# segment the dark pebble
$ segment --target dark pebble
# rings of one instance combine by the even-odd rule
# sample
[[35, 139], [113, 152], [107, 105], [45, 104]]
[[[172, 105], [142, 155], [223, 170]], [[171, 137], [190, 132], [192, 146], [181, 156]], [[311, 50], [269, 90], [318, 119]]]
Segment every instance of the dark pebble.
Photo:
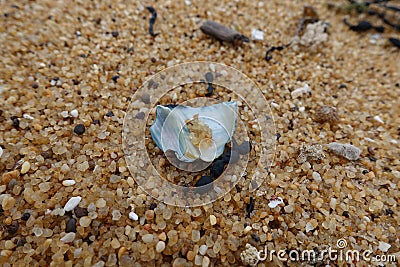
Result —
[[13, 127], [18, 128], [19, 126], [19, 121], [18, 117], [14, 116], [11, 117]]
[[347, 218], [351, 217], [349, 216], [349, 212], [347, 211], [343, 211], [342, 216], [346, 217]]
[[370, 161], [374, 162], [378, 160], [374, 157], [370, 156], [368, 157], [370, 160]]
[[382, 33], [384, 32], [385, 28], [382, 26], [376, 26], [375, 29], [377, 32]]
[[85, 131], [85, 126], [83, 124], [80, 124], [76, 125], [74, 129], [74, 133], [79, 134], [77, 135], [82, 135]]
[[98, 125], [100, 125], [100, 121], [97, 119], [93, 121], [93, 124]]
[[361, 32], [369, 30], [373, 27], [371, 23], [367, 21], [361, 21], [356, 25], [354, 25], [350, 26], [350, 29], [357, 32]]
[[260, 242], [260, 238], [257, 234], [253, 233], [252, 232], [251, 236], [255, 241]]
[[73, 79], [72, 78], [73, 85], [78, 85], [80, 83], [79, 80]]
[[44, 159], [47, 159], [52, 158], [53, 154], [53, 152], [51, 148], [47, 150], [42, 152], [41, 155]]
[[106, 115], [107, 117], [111, 117], [115, 115], [114, 114], [112, 111], [109, 111]]
[[65, 232], [67, 233], [72, 232], [76, 233], [76, 220], [73, 218], [71, 218], [66, 224], [66, 228]]
[[340, 86], [339, 84], [339, 89], [346, 89], [347, 88], [346, 84], [341, 84]]
[[150, 104], [150, 95], [146, 93], [142, 95], [141, 98], [142, 102], [146, 104]]
[[21, 220], [26, 221], [30, 218], [30, 214], [31, 213], [27, 212], [25, 213], [21, 216]]
[[27, 243], [25, 237], [21, 237], [23, 238], [18, 239], [16, 246], [17, 244], [17, 247], [19, 247], [23, 246]]
[[33, 83], [32, 86], [32, 88], [37, 89], [39, 87], [37, 83]]
[[246, 206], [246, 218], [250, 218], [250, 216], [253, 210], [254, 210], [254, 206], [253, 197], [250, 197], [250, 201], [249, 202]]
[[14, 234], [17, 233], [19, 226], [18, 222], [17, 221], [13, 221], [7, 228], [7, 230], [10, 234]]
[[116, 38], [119, 36], [119, 32], [117, 31], [112, 31], [112, 35], [115, 39]]
[[81, 218], [81, 217], [89, 215], [88, 214], [88, 213], [87, 209], [86, 209], [78, 206], [74, 208], [74, 213], [77, 218]]
[[238, 149], [239, 154], [244, 155], [248, 154], [250, 152], [251, 148], [251, 143], [248, 141], [243, 142], [240, 146], [239, 144]]
[[363, 170], [362, 173], [363, 174], [365, 175], [366, 174], [370, 171], [367, 170]]
[[399, 48], [400, 48], [400, 39], [394, 38], [389, 38], [389, 41], [395, 46]]
[[218, 178], [224, 171], [224, 164], [225, 166], [224, 160], [220, 159], [222, 160], [216, 160], [212, 165], [210, 169], [210, 173], [211, 177], [216, 178]]
[[150, 210], [154, 210], [157, 206], [157, 204], [156, 203], [152, 203], [149, 208]]
[[213, 81], [213, 76], [211, 72], [207, 72], [205, 75], [205, 78], [208, 83], [212, 83]]
[[121, 77], [117, 75], [114, 75], [112, 78], [113, 81], [116, 82], [117, 82], [117, 80]]
[[145, 113], [144, 112], [140, 112], [136, 114], [135, 117], [136, 119], [143, 120], [145, 117]]

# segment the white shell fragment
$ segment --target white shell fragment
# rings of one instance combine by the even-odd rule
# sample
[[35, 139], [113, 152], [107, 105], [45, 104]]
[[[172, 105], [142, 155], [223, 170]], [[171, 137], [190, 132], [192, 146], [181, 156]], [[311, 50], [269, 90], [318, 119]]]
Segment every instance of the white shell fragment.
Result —
[[129, 214], [129, 218], [134, 221], [137, 221], [139, 218], [137, 214], [135, 212], [131, 211]]
[[326, 146], [336, 154], [341, 156], [349, 160], [358, 160], [360, 157], [361, 151], [362, 153], [361, 149], [350, 144], [342, 144], [337, 142], [333, 142], [329, 144]]
[[67, 211], [71, 211], [76, 207], [77, 207], [80, 202], [82, 198], [79, 196], [75, 197], [71, 197], [65, 205], [64, 210]]
[[267, 205], [272, 209], [283, 203], [284, 203], [282, 198], [278, 197], [279, 198], [276, 198], [270, 201], [271, 202]]
[[[174, 151], [176, 156], [180, 161], [187, 162], [192, 162], [199, 159], [205, 162], [211, 162], [222, 154], [226, 143], [230, 141], [235, 131], [238, 110], [237, 102], [225, 102], [209, 106], [198, 108], [177, 105], [157, 106], [156, 113], [156, 120], [150, 128], [152, 138], [158, 147], [164, 152], [170, 150]], [[197, 133], [191, 132], [188, 125], [196, 121], [198, 122], [198, 129], [200, 136], [196, 136]], [[203, 131], [207, 132], [207, 137], [203, 137]]]
[[260, 41], [264, 40], [264, 33], [261, 31], [256, 29], [252, 29], [251, 35], [251, 39], [258, 41]]
[[70, 112], [71, 116], [75, 118], [77, 118], [79, 115], [78, 111], [75, 109], [71, 111]]
[[69, 243], [74, 241], [75, 237], [76, 234], [72, 232], [70, 232], [68, 233], [59, 240], [65, 243]]
[[75, 185], [76, 181], [75, 183], [75, 180], [65, 180], [61, 183], [65, 186], [70, 186]]
[[0, 159], [3, 153], [3, 150], [0, 146]]
[[380, 241], [379, 244], [378, 248], [383, 252], [386, 252], [390, 249], [391, 245], [385, 242]]
[[291, 92], [292, 99], [293, 98], [297, 98], [307, 93], [310, 93], [311, 91], [311, 89], [308, 84], [306, 84], [302, 87], [298, 88]]

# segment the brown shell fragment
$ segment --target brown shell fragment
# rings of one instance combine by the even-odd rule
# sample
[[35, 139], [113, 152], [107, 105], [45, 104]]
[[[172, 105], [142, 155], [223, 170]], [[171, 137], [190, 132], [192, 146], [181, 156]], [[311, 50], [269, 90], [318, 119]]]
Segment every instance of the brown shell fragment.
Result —
[[245, 42], [249, 42], [249, 38], [233, 29], [228, 28], [225, 26], [213, 21], [208, 20], [204, 22], [202, 26], [200, 28], [202, 32], [219, 40], [236, 44]]

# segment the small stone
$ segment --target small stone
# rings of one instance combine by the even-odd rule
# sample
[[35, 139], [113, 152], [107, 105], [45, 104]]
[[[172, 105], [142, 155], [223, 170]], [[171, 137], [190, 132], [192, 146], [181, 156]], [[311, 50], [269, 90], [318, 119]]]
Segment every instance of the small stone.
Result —
[[291, 92], [292, 99], [293, 98], [297, 98], [303, 95], [311, 92], [311, 90], [308, 84], [306, 84], [302, 87], [298, 88]]
[[120, 182], [121, 178], [120, 176], [113, 174], [110, 176], [110, 182], [112, 183], [116, 183]]
[[7, 211], [11, 209], [15, 206], [16, 202], [16, 199], [15, 198], [11, 196], [6, 194], [1, 204], [2, 205], [2, 209], [5, 211]]
[[208, 267], [210, 263], [210, 259], [206, 256], [204, 256], [203, 259], [202, 263], [202, 267]]
[[199, 252], [201, 255], [205, 255], [208, 248], [208, 246], [206, 245], [201, 245], [199, 248]]
[[193, 251], [188, 251], [186, 257], [188, 261], [193, 261], [196, 255]]
[[84, 216], [79, 219], [79, 223], [82, 227], [86, 227], [90, 226], [91, 222], [92, 221], [90, 217], [86, 216]]
[[155, 214], [153, 210], [147, 210], [145, 213], [145, 217], [147, 221], [149, 221], [153, 219], [154, 218], [154, 214]]
[[369, 206], [369, 210], [373, 212], [375, 211], [379, 211], [383, 208], [384, 204], [382, 201], [378, 200], [372, 200], [372, 201]]
[[285, 206], [284, 209], [286, 213], [292, 213], [294, 210], [294, 205], [292, 204]]
[[210, 215], [210, 223], [212, 226], [216, 224], [217, 223], [217, 219], [216, 219], [215, 215]]
[[78, 111], [75, 109], [71, 111], [70, 112], [71, 116], [75, 118], [77, 118], [79, 115]]
[[3, 150], [1, 146], [0, 147], [0, 159], [2, 155], [3, 154]]
[[96, 202], [95, 204], [97, 208], [104, 208], [106, 206], [106, 202], [103, 198], [99, 198]]
[[15, 116], [12, 116], [10, 119], [12, 120], [12, 124], [14, 128], [19, 128], [20, 122], [19, 123], [19, 118]]
[[192, 235], [191, 240], [194, 242], [198, 242], [200, 240], [201, 236], [200, 231], [196, 230], [192, 230]]
[[312, 175], [313, 179], [317, 182], [321, 182], [322, 181], [321, 176], [318, 172], [313, 172]]
[[72, 218], [68, 220], [66, 224], [66, 228], [65, 232], [67, 233], [74, 232], [75, 234], [76, 230], [76, 220], [73, 218]]
[[72, 232], [68, 233], [59, 240], [65, 243], [69, 243], [74, 241], [75, 237], [76, 234]]
[[112, 213], [112, 220], [116, 221], [120, 220], [121, 216], [121, 214], [119, 210], [113, 210]]
[[71, 197], [65, 205], [64, 210], [67, 211], [71, 211], [76, 207], [77, 207], [80, 202], [82, 198], [79, 196], [75, 197]]
[[68, 116], [68, 111], [63, 111], [59, 114], [64, 118], [67, 118]]
[[26, 173], [30, 170], [30, 166], [31, 166], [29, 162], [27, 161], [25, 161], [22, 165], [21, 170], [21, 174], [25, 174]]
[[341, 156], [349, 160], [358, 160], [360, 157], [361, 151], [362, 150], [357, 147], [350, 144], [343, 144], [336, 142], [331, 142], [326, 146], [336, 154]]
[[151, 243], [153, 241], [154, 237], [152, 234], [146, 234], [142, 236], [142, 239], [144, 243]]
[[17, 221], [12, 221], [10, 225], [7, 228], [7, 232], [11, 234], [13, 234], [17, 233], [18, 229], [19, 229], [19, 225]]
[[339, 120], [339, 116], [335, 108], [334, 108], [327, 106], [323, 106], [319, 108], [316, 111], [314, 120], [319, 123], [325, 123], [327, 122], [331, 124], [336, 124]]
[[29, 212], [24, 213], [21, 217], [21, 220], [26, 221], [31, 217], [29, 216], [31, 216]]
[[110, 244], [111, 244], [112, 248], [114, 249], [118, 249], [121, 245], [118, 239], [117, 238], [113, 238]]
[[159, 253], [163, 252], [166, 246], [164, 241], [159, 241], [156, 246], [156, 251]]
[[182, 258], [177, 258], [173, 261], [172, 266], [173, 267], [185, 267], [187, 266], [187, 262], [186, 259]]
[[129, 213], [129, 218], [134, 221], [137, 221], [139, 219], [138, 215], [134, 212], [133, 211]]
[[86, 209], [78, 206], [74, 208], [74, 213], [77, 218], [81, 218], [81, 217], [89, 215], [88, 214], [88, 213], [87, 209]]
[[9, 250], [14, 248], [16, 245], [10, 240], [6, 240], [4, 244], [5, 248], [5, 249]]
[[240, 257], [244, 265], [248, 265], [254, 267], [252, 266], [257, 266], [258, 260], [259, 262], [258, 252], [257, 248], [248, 243], [247, 243], [245, 247], [246, 248], [245, 250], [241, 252]]
[[2, 175], [2, 184], [8, 185], [9, 182], [13, 179], [17, 179], [20, 173], [18, 170], [12, 170], [14, 171], [7, 172]]
[[391, 247], [391, 245], [385, 242], [379, 241], [379, 247], [378, 245], [379, 250], [381, 250], [383, 252], [387, 252]]
[[68, 186], [76, 185], [74, 184], [76, 183], [75, 180], [64, 180], [62, 183], [63, 185], [67, 187]]
[[115, 84], [120, 77], [119, 75], [114, 75], [112, 78], [113, 82], [115, 82]]
[[257, 41], [261, 41], [264, 40], [264, 33], [261, 31], [256, 29], [252, 29], [251, 36], [252, 39]]
[[78, 135], [82, 135], [85, 131], [85, 126], [83, 124], [80, 124], [76, 125], [74, 129], [74, 133], [76, 133]]

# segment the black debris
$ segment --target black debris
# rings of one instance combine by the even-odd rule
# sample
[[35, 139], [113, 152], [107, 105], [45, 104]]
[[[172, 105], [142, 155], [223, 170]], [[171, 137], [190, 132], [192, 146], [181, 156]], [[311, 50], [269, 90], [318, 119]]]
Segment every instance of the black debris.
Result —
[[115, 115], [114, 114], [112, 111], [109, 111], [106, 115], [107, 117], [111, 117]]
[[157, 204], [153, 202], [150, 206], [149, 208], [150, 210], [154, 210], [157, 206]]
[[387, 215], [391, 215], [390, 216], [394, 214], [393, 210], [389, 208], [388, 207], [385, 211], [386, 216]]
[[372, 156], [367, 157], [371, 160], [369, 161], [375, 162], [378, 160], [374, 157]]
[[363, 174], [365, 175], [366, 174], [370, 171], [367, 170], [363, 170], [362, 173]]
[[71, 218], [71, 219], [67, 221], [66, 225], [66, 229], [65, 232], [67, 233], [72, 232], [76, 233], [76, 220], [73, 218]]
[[76, 125], [74, 129], [74, 133], [76, 133], [78, 135], [82, 135], [85, 131], [85, 126], [83, 124], [80, 124]]
[[212, 165], [210, 169], [210, 173], [211, 177], [216, 178], [217, 178], [223, 173], [224, 169], [224, 164], [225, 166], [224, 160], [220, 159], [222, 160], [216, 160]]
[[40, 86], [36, 83], [33, 83], [32, 86], [32, 88], [36, 89]]
[[246, 206], [246, 218], [250, 218], [251, 214], [254, 209], [254, 204], [253, 197], [250, 197], [250, 201], [249, 202]]
[[88, 214], [88, 213], [87, 209], [77, 206], [78, 207], [75, 207], [73, 211], [74, 211], [74, 213], [77, 218], [82, 218], [80, 217], [87, 216]]
[[273, 46], [266, 51], [265, 60], [268, 61], [272, 59], [272, 56], [269, 54], [271, 53], [275, 51], [275, 50], [280, 51], [281, 51], [285, 48], [289, 46], [291, 44], [286, 44], [288, 45], [274, 46]]
[[400, 39], [394, 38], [389, 38], [389, 40], [392, 44], [398, 48], [400, 48]]
[[257, 234], [253, 233], [252, 232], [251, 236], [256, 242], [260, 242], [261, 241], [259, 236]]
[[31, 213], [27, 212], [25, 213], [21, 216], [21, 220], [26, 221], [30, 218], [30, 214]]
[[16, 116], [12, 116], [10, 119], [12, 120], [12, 124], [14, 128], [19, 128], [19, 118]]
[[153, 27], [157, 18], [157, 13], [155, 9], [153, 7], [149, 6], [146, 8], [151, 12], [152, 16], [149, 21], [149, 32], [151, 36], [155, 36], [159, 33], [154, 33]]
[[118, 75], [114, 75], [112, 78], [113, 81], [116, 82], [117, 82], [117, 80], [121, 77]]
[[211, 72], [207, 72], [205, 75], [205, 78], [208, 84], [207, 93], [204, 95], [208, 96], [206, 97], [211, 96], [212, 92], [213, 92], [213, 88], [212, 84], [213, 80], [213, 76]]
[[346, 84], [341, 84], [340, 86], [339, 84], [339, 89], [346, 89], [347, 88]]
[[351, 217], [349, 216], [349, 212], [347, 211], [343, 211], [342, 216], [346, 217], [347, 218]]
[[25, 238], [26, 237], [21, 237], [23, 238], [18, 239], [16, 246], [17, 244], [17, 248], [18, 247], [24, 246], [27, 242]]
[[100, 121], [97, 119], [96, 118], [93, 122], [93, 124], [98, 125], [100, 125]]

